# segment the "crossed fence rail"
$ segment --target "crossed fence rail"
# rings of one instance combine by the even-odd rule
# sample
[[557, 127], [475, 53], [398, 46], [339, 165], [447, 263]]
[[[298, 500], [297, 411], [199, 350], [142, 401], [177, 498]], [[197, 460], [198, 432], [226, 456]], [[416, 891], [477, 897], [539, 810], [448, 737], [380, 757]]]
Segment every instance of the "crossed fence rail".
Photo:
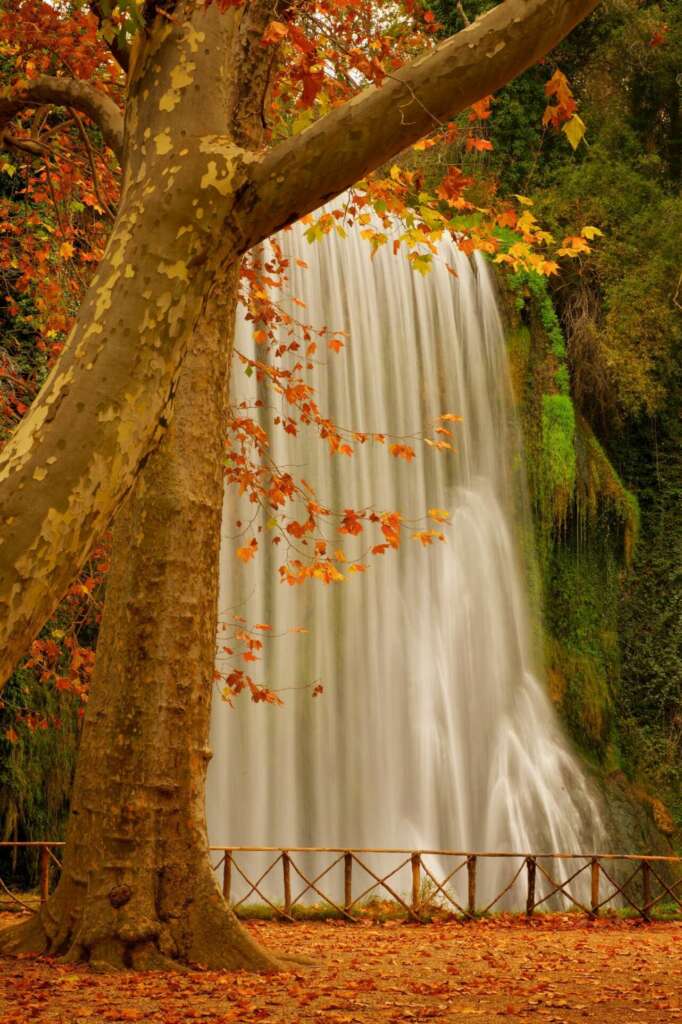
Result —
[[[521, 885], [525, 899], [525, 915], [529, 918], [541, 907], [559, 903], [560, 909], [575, 908], [594, 919], [603, 908], [626, 905], [647, 922], [662, 904], [669, 904], [677, 914], [682, 910], [682, 857], [657, 855], [478, 852], [373, 848], [211, 846], [210, 853], [220, 855], [213, 869], [220, 872], [224, 897], [236, 912], [248, 917], [250, 897], [259, 897], [281, 920], [293, 921], [304, 900], [317, 896], [322, 904], [352, 923], [360, 918], [363, 902], [379, 892], [388, 896], [399, 913], [418, 923], [428, 919], [436, 907], [470, 920], [504, 907], [505, 897]], [[55, 852], [65, 845], [60, 842], [5, 842], [0, 842], [0, 848], [35, 848], [39, 855], [39, 898], [42, 903], [49, 897], [52, 876], [62, 868]], [[503, 888], [480, 897], [480, 866], [496, 860], [510, 865], [510, 874], [505, 877]], [[342, 865], [342, 898], [335, 899], [320, 886], [334, 869]], [[381, 876], [367, 860], [376, 855], [400, 858], [397, 864]], [[269, 863], [252, 878], [243, 867], [244, 859], [254, 855], [267, 856]], [[320, 871], [306, 873], [301, 866], [301, 858], [309, 860], [314, 857], [332, 858]], [[28, 909], [32, 908], [0, 878], [0, 888], [12, 901]], [[410, 892], [401, 892], [395, 879], [409, 871]], [[272, 886], [279, 865], [281, 902], [275, 902]], [[432, 859], [447, 863], [446, 874], [439, 878]], [[466, 887], [453, 888], [454, 881], [466, 880]], [[557, 872], [567, 868], [567, 877], [557, 878]], [[244, 892], [235, 893], [235, 880]], [[465, 888], [465, 897], [459, 897], [459, 888]], [[295, 896], [293, 883], [300, 884]]]

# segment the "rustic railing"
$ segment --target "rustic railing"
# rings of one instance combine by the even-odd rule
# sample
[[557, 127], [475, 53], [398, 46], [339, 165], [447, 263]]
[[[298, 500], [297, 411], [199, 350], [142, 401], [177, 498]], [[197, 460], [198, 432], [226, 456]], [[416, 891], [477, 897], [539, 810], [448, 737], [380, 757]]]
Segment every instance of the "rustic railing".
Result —
[[[293, 922], [306, 901], [318, 898], [321, 905], [352, 923], [360, 918], [371, 897], [381, 892], [397, 912], [418, 923], [429, 919], [435, 911], [445, 911], [469, 920], [505, 907], [505, 898], [514, 891], [517, 906], [519, 889], [522, 885], [527, 919], [541, 908], [576, 909], [593, 919], [605, 908], [629, 908], [647, 922], [663, 904], [677, 915], [682, 909], [682, 857], [627, 854], [504, 853], [370, 848], [211, 846], [210, 853], [220, 855], [213, 869], [221, 873], [223, 895], [236, 912], [248, 917], [256, 897], [279, 918]], [[31, 848], [39, 850], [39, 898], [42, 903], [49, 897], [52, 870], [62, 868], [55, 851], [65, 844], [57, 842], [0, 842], [0, 848]], [[490, 889], [489, 880], [481, 887], [481, 865], [497, 860], [510, 866], [502, 888], [481, 896], [481, 889]], [[244, 860], [256, 855], [267, 856], [268, 862], [253, 879], [245, 870]], [[324, 882], [338, 866], [342, 874], [339, 896], [335, 900]], [[398, 862], [382, 875], [367, 860], [376, 856], [397, 858]], [[301, 859], [330, 859], [319, 871], [302, 870]], [[15, 903], [33, 909], [0, 879], [0, 890]], [[432, 860], [447, 862], [446, 874], [439, 878]], [[400, 875], [409, 879], [409, 892], [401, 891], [395, 879]], [[280, 881], [274, 885], [281, 895], [281, 902], [273, 896], [273, 881], [279, 865]], [[453, 883], [461, 879], [467, 882], [455, 890]], [[556, 877], [564, 870], [567, 877]]]
[[[222, 893], [237, 913], [248, 911], [248, 900], [257, 897], [281, 919], [292, 920], [305, 897], [312, 893], [337, 914], [352, 922], [371, 893], [383, 892], [406, 917], [418, 922], [428, 918], [436, 908], [452, 912], [468, 920], [504, 907], [504, 898], [525, 881], [525, 916], [530, 917], [539, 909], [558, 901], [593, 918], [604, 908], [625, 905], [645, 920], [650, 920], [655, 909], [668, 902], [678, 911], [682, 910], [682, 858], [673, 856], [652, 856], [605, 854], [549, 854], [470, 852], [446, 850], [419, 850], [378, 848], [264, 847], [211, 847], [212, 852], [222, 854], [213, 868], [222, 871]], [[502, 888], [479, 898], [480, 864], [498, 859], [511, 866]], [[319, 885], [339, 864], [343, 864], [343, 899], [335, 899]], [[252, 879], [242, 867], [245, 856], [271, 854], [270, 862]], [[376, 855], [400, 858], [388, 873], [378, 874], [367, 858]], [[327, 857], [330, 861], [310, 877], [300, 867], [300, 858]], [[264, 881], [271, 878], [279, 864], [281, 903], [272, 899], [272, 885], [264, 892]], [[401, 892], [392, 879], [409, 870], [410, 893]], [[466, 878], [465, 897], [458, 898], [452, 884], [460, 873]], [[437, 877], [432, 859], [449, 862], [445, 876]], [[354, 867], [359, 868], [364, 882], [354, 891]], [[233, 898], [234, 880], [238, 879], [247, 891]], [[663, 876], [666, 868], [678, 871], [673, 881]], [[299, 883], [299, 892], [293, 897], [292, 878]], [[567, 877], [557, 878], [558, 869], [568, 868]]]

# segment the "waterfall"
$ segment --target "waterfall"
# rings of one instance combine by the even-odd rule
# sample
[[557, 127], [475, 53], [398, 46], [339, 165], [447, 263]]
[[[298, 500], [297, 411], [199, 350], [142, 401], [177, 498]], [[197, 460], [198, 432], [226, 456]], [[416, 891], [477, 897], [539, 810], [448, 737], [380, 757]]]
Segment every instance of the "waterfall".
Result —
[[[345, 240], [332, 233], [310, 247], [299, 224], [279, 238], [291, 261], [290, 282], [279, 301], [308, 324], [347, 332], [347, 343], [338, 355], [321, 346], [310, 376], [321, 410], [345, 428], [398, 435], [433, 434], [434, 421], [448, 411], [463, 418], [452, 426], [454, 453], [411, 442], [418, 456], [410, 465], [392, 457], [382, 444], [366, 444], [351, 458], [331, 454], [311, 429], [302, 428], [296, 438], [271, 423], [280, 408], [260, 409], [261, 422], [269, 429], [272, 459], [314, 484], [319, 501], [333, 508], [399, 510], [406, 519], [417, 519], [434, 507], [451, 511], [445, 540], [425, 547], [407, 534], [400, 551], [366, 559], [367, 571], [330, 586], [313, 580], [294, 588], [278, 581], [277, 568], [282, 558], [263, 517], [260, 556], [242, 568], [234, 553], [243, 540], [236, 522], [250, 522], [254, 509], [229, 492], [225, 504], [220, 609], [274, 627], [253, 675], [281, 692], [286, 706], [254, 705], [243, 695], [234, 709], [215, 701], [207, 803], [210, 841], [226, 845], [431, 848], [482, 851], [577, 851], [589, 848], [598, 837], [598, 811], [581, 770], [562, 735], [535, 662], [520, 537], [530, 535], [523, 490], [523, 461], [509, 384], [504, 335], [489, 267], [482, 258], [470, 259], [443, 241], [431, 273], [423, 279], [386, 245], [371, 260], [369, 245], [352, 229]], [[234, 400], [259, 397], [258, 384], [237, 361], [233, 368]], [[238, 320], [237, 348], [253, 354], [252, 324]], [[479, 884], [492, 891], [510, 869], [497, 862]], [[334, 541], [352, 557], [369, 544], [365, 536]], [[325, 694], [312, 698], [309, 684], [321, 678]], [[292, 295], [304, 300], [306, 309], [291, 305]], [[301, 625], [307, 634], [286, 632]]]

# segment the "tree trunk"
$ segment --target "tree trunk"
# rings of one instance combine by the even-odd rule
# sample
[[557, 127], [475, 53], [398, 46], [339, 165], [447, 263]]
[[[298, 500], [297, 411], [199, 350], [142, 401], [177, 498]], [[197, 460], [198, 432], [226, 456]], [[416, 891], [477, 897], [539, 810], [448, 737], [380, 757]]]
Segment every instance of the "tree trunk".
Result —
[[57, 890], [34, 919], [3, 934], [4, 950], [34, 950], [114, 968], [199, 963], [214, 968], [274, 969], [277, 962], [253, 942], [224, 902], [208, 860], [204, 808], [204, 782], [209, 758], [208, 737], [217, 627], [218, 577], [228, 371], [233, 329], [237, 273], [235, 266], [226, 275], [195, 335], [180, 379], [173, 421], [160, 447], [151, 457], [115, 524], [112, 562], [92, 688], [79, 755], [62, 875]]
[[[55, 892], [33, 919], [3, 934], [0, 950], [48, 952], [103, 968], [162, 968], [197, 963], [213, 968], [276, 969], [279, 962], [250, 938], [222, 897], [208, 859], [204, 798], [216, 644], [220, 533], [222, 513], [228, 389], [239, 267], [236, 261], [216, 274], [188, 349], [175, 396], [173, 417], [158, 448], [151, 454], [115, 524], [112, 557], [94, 675], [77, 766], [61, 879]], [[260, 42], [271, 13], [268, 4], [252, 4], [235, 29], [230, 65], [224, 65], [224, 88], [217, 100], [235, 143], [248, 151], [260, 144], [263, 128], [261, 116], [270, 58]]]

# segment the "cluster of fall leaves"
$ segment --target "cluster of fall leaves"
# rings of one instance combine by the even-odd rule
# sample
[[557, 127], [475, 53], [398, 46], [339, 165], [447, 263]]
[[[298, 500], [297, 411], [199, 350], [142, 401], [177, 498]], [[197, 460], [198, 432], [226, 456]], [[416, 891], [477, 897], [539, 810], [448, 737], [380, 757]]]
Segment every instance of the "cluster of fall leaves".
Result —
[[673, 1024], [682, 1019], [682, 965], [677, 954], [682, 933], [681, 923], [644, 926], [616, 920], [588, 924], [571, 915], [554, 915], [529, 925], [509, 916], [462, 925], [455, 922], [418, 926], [390, 922], [349, 925], [338, 922], [288, 925], [250, 922], [248, 926], [257, 939], [277, 951], [308, 958], [310, 966], [293, 963], [276, 975], [196, 971], [174, 974], [146, 972], [97, 975], [86, 968], [54, 964], [35, 959], [5, 961], [0, 971], [0, 1020], [5, 1024], [74, 1022], [80, 1024], [138, 1022], [146, 1024], [183, 1024], [195, 1020], [208, 1024], [243, 1024], [295, 1022], [302, 1024], [402, 1024], [423, 1021], [445, 1024], [471, 1020], [487, 1024], [499, 1020], [543, 1024]]
[[[3, 346], [0, 350], [0, 441], [5, 440], [27, 410], [45, 375], [61, 352], [89, 278], [102, 255], [118, 202], [119, 168], [94, 125], [74, 110], [45, 107], [18, 115], [13, 126], [14, 147], [0, 151], [0, 258]], [[332, 231], [343, 235], [354, 226], [368, 242], [370, 254], [390, 241], [395, 258], [407, 258], [416, 273], [428, 273], [444, 235], [467, 254], [480, 249], [499, 264], [555, 275], [561, 258], [574, 259], [587, 255], [598, 228], [588, 227], [558, 244], [533, 216], [531, 198], [492, 196], [484, 206], [470, 195], [476, 183], [455, 160], [493, 148], [485, 130], [495, 99], [487, 96], [456, 122], [435, 125], [432, 134], [414, 147], [419, 152], [439, 147], [447, 162], [436, 186], [426, 184], [422, 171], [401, 163], [358, 183], [339, 208], [304, 218], [310, 244]], [[271, 140], [295, 133], [369, 83], [379, 84], [419, 52], [434, 45], [440, 28], [431, 9], [414, 0], [399, 5], [373, 0], [293, 0], [285, 20], [273, 20], [263, 34], [262, 45], [284, 48], [270, 95], [268, 115]], [[448, 520], [445, 510], [428, 510], [423, 524], [406, 523], [399, 510], [332, 509], [315, 493], [314, 484], [278, 467], [271, 458], [269, 440], [250, 407], [234, 405], [226, 435], [226, 482], [237, 487], [275, 523], [271, 543], [283, 546], [279, 577], [290, 586], [310, 579], [333, 584], [367, 568], [364, 560], [347, 558], [339, 539], [371, 529], [377, 534], [368, 544], [368, 556], [378, 556], [398, 548], [406, 531], [424, 546], [445, 539], [441, 526]], [[444, 412], [430, 436], [393, 437], [335, 424], [320, 406], [304, 374], [319, 344], [338, 355], [352, 342], [342, 331], [307, 323], [302, 302], [298, 320], [283, 309], [277, 297], [288, 285], [289, 260], [276, 239], [243, 261], [240, 294], [260, 355], [256, 360], [236, 351], [235, 360], [277, 396], [284, 411], [274, 426], [290, 434], [314, 429], [333, 457], [350, 457], [365, 444], [383, 445], [390, 457], [412, 462], [420, 445], [448, 454], [455, 450], [452, 426], [457, 412]], [[125, 81], [105, 42], [135, 27], [139, 5], [122, 0], [100, 26], [86, 4], [56, 5], [39, 0], [22, 0], [0, 12], [0, 72], [5, 96], [42, 73], [89, 80], [122, 106]], [[107, 541], [69, 592], [66, 608], [34, 644], [27, 667], [83, 703], [95, 656], [84, 638], [99, 620]], [[562, 131], [575, 149], [585, 130], [565, 75], [556, 67], [548, 79], [545, 124]], [[229, 696], [248, 688], [255, 699], [264, 699], [267, 692], [240, 668], [224, 680]], [[245, 564], [255, 556], [260, 542], [253, 534], [236, 547], [236, 558]], [[246, 640], [234, 648], [236, 658], [251, 662], [258, 654]], [[48, 725], [26, 713], [22, 724], [31, 729]]]

